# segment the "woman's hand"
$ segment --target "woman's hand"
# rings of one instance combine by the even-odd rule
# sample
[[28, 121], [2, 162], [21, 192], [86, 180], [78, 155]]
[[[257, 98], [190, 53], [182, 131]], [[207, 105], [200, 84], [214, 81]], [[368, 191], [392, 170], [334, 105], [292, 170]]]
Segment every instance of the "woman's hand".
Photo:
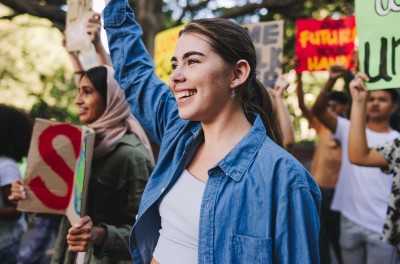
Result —
[[88, 216], [83, 216], [74, 226], [69, 229], [67, 237], [67, 242], [69, 246], [69, 251], [76, 252], [83, 252], [87, 250], [94, 245], [97, 246], [102, 246], [106, 238], [107, 232], [103, 227], [94, 227], [91, 218]]
[[96, 48], [99, 46], [97, 45], [102, 45], [101, 42], [100, 32], [101, 30], [101, 15], [98, 13], [94, 12], [92, 13], [91, 13], [88, 20], [86, 24], [86, 31], [91, 41]]
[[26, 193], [21, 180], [16, 180], [18, 181], [13, 182], [11, 188], [11, 193], [8, 197], [8, 199], [12, 202], [16, 203], [21, 200], [26, 199]]

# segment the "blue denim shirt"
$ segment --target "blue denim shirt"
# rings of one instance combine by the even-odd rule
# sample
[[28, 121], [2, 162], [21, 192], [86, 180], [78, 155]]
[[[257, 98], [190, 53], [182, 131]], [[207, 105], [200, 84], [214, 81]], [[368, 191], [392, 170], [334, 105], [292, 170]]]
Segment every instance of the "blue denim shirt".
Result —
[[[318, 239], [319, 229], [319, 206], [321, 199], [319, 188], [309, 174], [299, 162], [269, 138], [260, 118], [254, 114], [254, 122], [251, 130], [224, 158], [208, 171], [209, 178], [206, 185], [201, 205], [199, 232], [198, 263], [319, 263]], [[160, 144], [159, 159], [143, 194], [137, 220], [130, 236], [130, 250], [135, 263], [149, 263], [158, 240], [161, 223], [158, 207], [160, 201], [190, 162], [198, 147], [204, 140], [201, 123], [182, 120], [178, 115], [178, 108], [174, 97], [166, 84], [155, 75], [153, 63], [141, 39], [142, 32], [126, 0], [112, 0], [105, 9], [103, 15], [116, 79], [124, 91], [133, 113], [156, 142]]]

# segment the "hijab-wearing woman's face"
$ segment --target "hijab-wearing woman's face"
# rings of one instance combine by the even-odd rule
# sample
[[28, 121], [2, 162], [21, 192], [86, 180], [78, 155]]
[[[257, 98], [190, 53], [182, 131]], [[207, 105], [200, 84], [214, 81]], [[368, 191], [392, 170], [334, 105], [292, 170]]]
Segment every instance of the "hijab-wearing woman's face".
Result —
[[213, 51], [205, 36], [197, 33], [185, 33], [178, 40], [174, 55], [171, 60], [173, 71], [170, 78], [170, 86], [174, 94], [179, 107], [179, 114], [182, 119], [188, 119], [194, 121], [211, 122], [220, 115], [223, 114], [225, 105], [231, 100], [230, 95], [231, 89], [229, 89], [233, 70], [229, 65], [227, 65], [219, 55]]
[[79, 84], [78, 90], [78, 94], [76, 95], [75, 102], [79, 108], [78, 112], [80, 121], [88, 124], [92, 123], [98, 119], [104, 112], [106, 108], [104, 101], [100, 94], [87, 77], [83, 76]]

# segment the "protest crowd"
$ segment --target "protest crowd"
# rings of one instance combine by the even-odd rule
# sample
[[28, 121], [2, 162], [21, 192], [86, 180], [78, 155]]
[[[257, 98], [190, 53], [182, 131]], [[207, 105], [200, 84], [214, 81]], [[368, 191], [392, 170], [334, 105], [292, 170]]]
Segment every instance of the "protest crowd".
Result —
[[[26, 111], [0, 103], [0, 264], [80, 263], [110, 264], [117, 263], [153, 264], [184, 263], [257, 263], [387, 264], [400, 263], [400, 139], [399, 104], [400, 70], [396, 63], [396, 49], [400, 42], [391, 32], [378, 31], [366, 21], [393, 15], [382, 10], [382, 6], [360, 7], [360, 0], [356, 0], [356, 14], [338, 19], [297, 19], [296, 24], [295, 51], [292, 68], [295, 78], [291, 84], [282, 69], [284, 21], [275, 21], [241, 25], [228, 19], [218, 18], [195, 19], [172, 33], [178, 36], [166, 61], [155, 63], [142, 41], [142, 30], [128, 0], [109, 0], [101, 14], [78, 6], [70, 9], [80, 14], [79, 22], [69, 14], [62, 44], [74, 70], [75, 98], [80, 124], [72, 124], [46, 119], [32, 119]], [[310, 129], [315, 132], [316, 143], [307, 165], [296, 146], [295, 133], [297, 128], [290, 114], [287, 97], [289, 85], [293, 85], [298, 106]], [[312, 105], [308, 103], [304, 86], [305, 76], [324, 70], [328, 76]], [[89, 46], [93, 48], [98, 65], [86, 69], [79, 51]], [[101, 27], [106, 30], [108, 52], [101, 40]], [[173, 69], [160, 73], [156, 66], [166, 64]], [[26, 169], [20, 168], [25, 157]]]

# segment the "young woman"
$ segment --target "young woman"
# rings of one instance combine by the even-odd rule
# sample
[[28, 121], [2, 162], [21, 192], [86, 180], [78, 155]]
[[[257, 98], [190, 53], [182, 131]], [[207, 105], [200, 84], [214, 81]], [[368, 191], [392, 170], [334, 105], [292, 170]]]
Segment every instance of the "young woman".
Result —
[[116, 78], [125, 92], [132, 111], [138, 119], [160, 146], [158, 162], [143, 195], [137, 221], [130, 236], [131, 253], [135, 263], [319, 263], [318, 247], [320, 191], [312, 178], [296, 160], [280, 147], [281, 142], [277, 119], [270, 98], [264, 88], [256, 79], [256, 53], [252, 42], [245, 29], [234, 23], [223, 19], [206, 19], [194, 21], [188, 24], [180, 35], [174, 55], [171, 60], [173, 70], [168, 88], [154, 73], [154, 65], [141, 40], [141, 30], [126, 0], [111, 0], [103, 12]]
[[11, 186], [14, 181], [21, 179], [21, 174], [16, 162], [20, 162], [23, 157], [27, 155], [33, 126], [33, 123], [29, 116], [18, 110], [12, 107], [0, 104], [0, 194], [0, 263], [16, 263], [16, 259], [20, 246], [20, 240], [26, 229], [26, 223], [22, 213], [17, 211], [15, 204], [11, 203], [7, 198], [11, 191]]
[[[72, 227], [65, 216], [62, 220], [55, 247], [52, 263], [74, 263], [75, 256], [74, 252], [87, 251], [84, 263], [132, 263], [127, 245], [129, 232], [135, 220], [142, 192], [153, 167], [152, 156], [148, 140], [141, 126], [131, 114], [123, 93], [113, 77], [114, 70], [108, 66], [101, 66], [90, 69], [81, 76], [75, 102], [79, 108], [80, 120], [95, 130], [96, 136], [88, 198], [88, 214]], [[13, 183], [11, 199], [15, 201], [25, 197], [25, 192], [21, 190], [21, 182]]]

